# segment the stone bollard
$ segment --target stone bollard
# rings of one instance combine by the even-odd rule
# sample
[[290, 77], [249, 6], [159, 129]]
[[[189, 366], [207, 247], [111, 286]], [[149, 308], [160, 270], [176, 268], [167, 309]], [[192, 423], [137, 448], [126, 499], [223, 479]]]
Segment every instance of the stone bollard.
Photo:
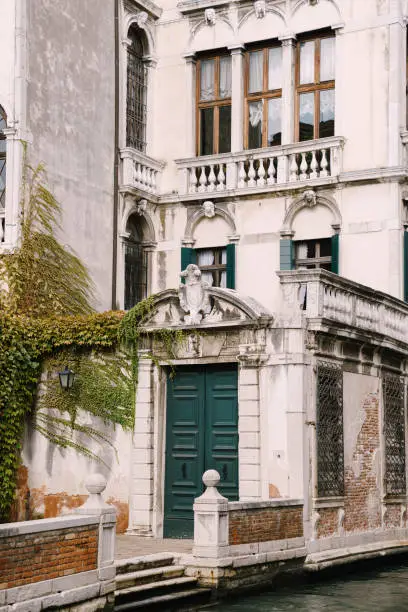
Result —
[[98, 563], [98, 570], [109, 566], [113, 566], [115, 553], [116, 531], [116, 508], [104, 502], [102, 496], [107, 484], [105, 477], [99, 473], [90, 474], [84, 484], [89, 493], [89, 497], [81, 507], [75, 509], [75, 514], [92, 515], [98, 515], [100, 518], [99, 522]]
[[202, 479], [206, 489], [204, 493], [196, 499], [193, 507], [194, 511], [194, 537], [193, 556], [202, 559], [219, 559], [228, 556], [229, 548], [228, 500], [219, 493], [217, 486], [220, 480], [220, 474], [215, 470], [208, 470], [203, 475]]

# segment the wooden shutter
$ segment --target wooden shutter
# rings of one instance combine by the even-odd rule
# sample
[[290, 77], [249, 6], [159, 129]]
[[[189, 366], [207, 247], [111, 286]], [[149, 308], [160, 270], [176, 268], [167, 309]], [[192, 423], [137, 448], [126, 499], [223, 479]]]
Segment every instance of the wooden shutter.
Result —
[[[182, 247], [181, 250], [181, 271], [185, 270], [189, 264], [195, 264], [197, 260], [196, 253], [195, 249], [188, 247]], [[182, 280], [183, 284], [185, 282], [184, 277]]]
[[334, 234], [332, 237], [332, 244], [331, 255], [332, 259], [331, 264], [331, 271], [337, 274], [339, 274], [339, 234]]
[[230, 243], [226, 246], [227, 262], [226, 276], [227, 288], [235, 289], [235, 261], [236, 257], [235, 248], [235, 244]]
[[293, 243], [292, 239], [280, 239], [280, 270], [290, 270], [294, 269]]

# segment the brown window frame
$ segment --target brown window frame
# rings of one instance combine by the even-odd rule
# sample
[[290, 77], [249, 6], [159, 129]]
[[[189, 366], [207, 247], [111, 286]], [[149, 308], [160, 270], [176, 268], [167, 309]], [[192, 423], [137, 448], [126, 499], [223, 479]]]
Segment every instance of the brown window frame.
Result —
[[[227, 261], [224, 265], [222, 262], [222, 253], [224, 250], [226, 255], [226, 246], [222, 247], [212, 247], [200, 249], [196, 249], [197, 259], [197, 264], [199, 268], [202, 272], [215, 272], [216, 282], [213, 283], [212, 287], [222, 287], [220, 286], [222, 272], [227, 272]], [[212, 251], [214, 255], [214, 263], [210, 265], [198, 265], [198, 257], [199, 253], [204, 251]], [[225, 260], [227, 257], [225, 255]]]
[[[214, 108], [213, 135], [213, 155], [219, 154], [219, 111], [220, 107], [228, 106], [232, 109], [232, 97], [222, 98], [219, 96], [220, 74], [220, 59], [224, 57], [229, 57], [232, 64], [231, 55], [226, 51], [221, 53], [211, 54], [199, 57], [196, 66], [196, 154], [197, 156], [201, 156], [201, 114], [201, 110], [207, 108]], [[201, 80], [201, 63], [208, 60], [215, 60], [214, 76], [215, 84], [214, 91], [215, 93], [214, 100], [200, 100]], [[231, 129], [232, 127], [232, 117], [231, 119]], [[230, 147], [231, 150], [231, 142]]]
[[[329, 265], [331, 270], [332, 258], [333, 256], [331, 251], [330, 256], [320, 256], [320, 249], [322, 240], [327, 240], [331, 241], [331, 238], [324, 238], [312, 239], [304, 240], [300, 240], [294, 241], [295, 259], [295, 269], [307, 266], [310, 270], [312, 265], [314, 269], [321, 269], [323, 265]], [[297, 257], [297, 246], [302, 243], [310, 244], [314, 242], [315, 248], [315, 256], [310, 258], [301, 258], [301, 259]]]
[[[300, 118], [299, 114], [300, 108], [300, 95], [304, 93], [314, 93], [314, 140], [320, 138], [319, 132], [320, 128], [320, 91], [335, 90], [335, 79], [320, 82], [320, 75], [321, 40], [331, 38], [335, 39], [335, 33], [323, 33], [319, 35], [316, 34], [300, 38], [297, 43], [296, 48], [295, 77], [295, 140], [299, 143], [300, 131]], [[314, 41], [315, 45], [314, 62], [314, 84], [300, 84], [300, 57], [301, 43]]]
[[[266, 46], [262, 45], [252, 47], [245, 52], [244, 74], [244, 95], [245, 99], [244, 110], [244, 148], [248, 150], [249, 132], [249, 103], [261, 100], [277, 98], [282, 99], [282, 87], [275, 90], [268, 90], [269, 56], [269, 49], [274, 48], [282, 48], [281, 44], [271, 43]], [[250, 65], [250, 52], [263, 51], [263, 88], [261, 92], [249, 93]], [[267, 139], [268, 123], [268, 104], [263, 103], [262, 130], [262, 148], [268, 147]], [[283, 60], [282, 62], [282, 74], [283, 72]]]

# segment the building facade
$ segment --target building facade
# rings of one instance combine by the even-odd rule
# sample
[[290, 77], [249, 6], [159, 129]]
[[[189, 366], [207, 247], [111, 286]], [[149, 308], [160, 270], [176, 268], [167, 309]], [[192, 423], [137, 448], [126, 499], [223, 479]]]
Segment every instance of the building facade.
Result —
[[[182, 537], [192, 534], [192, 502], [202, 491], [201, 474], [214, 466], [221, 475], [221, 491], [230, 499], [303, 498], [305, 534], [309, 540], [406, 526], [406, 393], [408, 333], [407, 147], [407, 34], [408, 2], [404, 0], [206, 0], [164, 1], [158, 6], [148, 0], [70, 2], [7, 0], [1, 8], [0, 35], [0, 169], [1, 249], [13, 248], [18, 240], [18, 204], [21, 181], [22, 140], [27, 140], [30, 163], [45, 161], [53, 188], [64, 209], [63, 237], [87, 263], [98, 288], [98, 309], [129, 308], [148, 295], [157, 293], [155, 313], [147, 326], [185, 328], [189, 341], [178, 349], [175, 376], [171, 379], [164, 355], [162, 365], [141, 360], [134, 436], [117, 433], [119, 464], [113, 462], [107, 494], [129, 513], [128, 530], [133, 533]], [[35, 436], [25, 457], [29, 487], [47, 496], [63, 494], [67, 500], [83, 491], [77, 475], [82, 459], [61, 457]], [[60, 472], [66, 473], [67, 484], [61, 489]]]

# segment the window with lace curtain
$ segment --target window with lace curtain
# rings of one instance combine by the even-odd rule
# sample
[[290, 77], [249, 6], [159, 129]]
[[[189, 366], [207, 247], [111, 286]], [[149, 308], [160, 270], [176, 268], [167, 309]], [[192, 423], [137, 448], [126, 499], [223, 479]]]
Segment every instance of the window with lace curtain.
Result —
[[206, 155], [230, 152], [231, 148], [231, 55], [218, 55], [213, 57], [200, 58], [197, 63], [197, 98], [198, 102], [197, 117], [197, 129], [198, 155]]
[[303, 141], [334, 136], [335, 118], [335, 39], [333, 35], [323, 35], [318, 37], [300, 40], [297, 45], [296, 78], [296, 136], [298, 141]]
[[208, 282], [210, 286], [226, 288], [227, 286], [227, 251], [225, 247], [223, 248], [199, 249], [196, 252], [197, 260], [197, 264], [201, 271], [202, 275], [202, 280]]
[[245, 129], [245, 148], [252, 149], [273, 146], [281, 144], [281, 109], [282, 87], [282, 46], [270, 46], [265, 48], [256, 48], [247, 52], [246, 59], [245, 92], [246, 104]]
[[6, 137], [3, 130], [7, 127], [7, 118], [4, 110], [0, 105], [0, 243], [4, 241], [5, 227], [5, 208], [6, 186]]

